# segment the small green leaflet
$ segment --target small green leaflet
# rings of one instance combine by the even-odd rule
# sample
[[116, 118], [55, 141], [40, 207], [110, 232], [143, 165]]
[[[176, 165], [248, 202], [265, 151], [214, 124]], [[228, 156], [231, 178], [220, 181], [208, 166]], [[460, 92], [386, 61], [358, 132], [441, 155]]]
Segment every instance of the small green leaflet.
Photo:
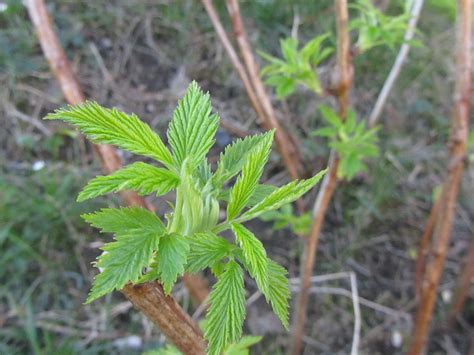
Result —
[[192, 273], [198, 272], [208, 267], [212, 267], [230, 253], [230, 243], [223, 238], [216, 235], [210, 232], [206, 233], [198, 233], [193, 235], [189, 238], [190, 248], [190, 252], [188, 256], [188, 261], [186, 271]]
[[251, 276], [255, 279], [260, 290], [264, 293], [267, 291], [268, 285], [268, 261], [266, 252], [260, 240], [257, 239], [253, 233], [240, 224], [232, 224], [232, 229], [241, 248], [245, 259], [244, 264], [248, 269]]
[[162, 283], [163, 283], [163, 287], [166, 294], [170, 294], [178, 276], [181, 276], [184, 272], [184, 268], [189, 250], [188, 240], [183, 236], [176, 234], [167, 234], [161, 238], [160, 247], [157, 253], [157, 272]]
[[136, 283], [141, 276], [143, 268], [148, 265], [154, 251], [158, 249], [160, 238], [165, 230], [163, 225], [156, 215], [142, 208], [134, 207], [119, 209], [104, 209], [96, 213], [83, 215], [84, 219], [94, 227], [101, 228], [103, 232], [111, 232], [115, 234], [115, 241], [107, 244], [101, 249], [105, 252], [99, 256], [96, 266], [104, 269], [96, 277], [91, 291], [86, 302], [89, 303], [102, 296], [116, 289], [122, 289], [127, 282]]
[[207, 326], [205, 330], [205, 337], [208, 341], [208, 355], [219, 355], [226, 349], [229, 344], [236, 342], [240, 339], [246, 312], [245, 305], [245, 295], [243, 273], [242, 268], [234, 261], [232, 260], [227, 263], [225, 271], [219, 277], [217, 282], [214, 286], [209, 298], [210, 306], [207, 315]]
[[277, 263], [269, 259], [268, 268], [268, 290], [264, 294], [266, 299], [271, 303], [273, 311], [279, 318], [285, 328], [288, 329], [289, 307], [288, 301], [290, 297], [289, 284], [288, 286], [287, 271]]
[[[273, 192], [278, 188], [276, 186], [263, 184], [258, 184], [253, 194], [244, 207], [252, 207], [259, 203], [267, 196]], [[220, 199], [224, 201], [228, 202], [230, 198], [230, 189], [222, 190], [218, 197]]]
[[251, 153], [242, 169], [242, 173], [238, 178], [230, 193], [230, 200], [227, 209], [227, 219], [230, 221], [236, 217], [247, 204], [249, 200], [254, 193], [256, 189], [269, 155], [273, 138], [274, 131], [270, 131], [265, 136], [264, 140], [255, 151]]
[[335, 111], [322, 104], [320, 108], [324, 119], [329, 125], [318, 129], [311, 134], [316, 136], [327, 137], [329, 140], [329, 146], [338, 153], [340, 160], [338, 171], [338, 177], [350, 180], [358, 173], [367, 169], [364, 159], [377, 156], [379, 152], [377, 145], [377, 132], [378, 128], [367, 128], [364, 121], [357, 122], [355, 111], [349, 111], [345, 121], [341, 120]]
[[298, 181], [298, 180], [293, 181], [279, 188], [274, 191], [259, 203], [244, 213], [239, 219], [239, 221], [246, 221], [254, 218], [263, 213], [277, 209], [286, 204], [295, 201], [312, 188], [315, 184], [319, 182], [326, 172], [326, 170], [322, 170], [312, 178]]
[[265, 140], [265, 134], [259, 134], [261, 135], [248, 136], [243, 139], [239, 139], [226, 147], [220, 158], [215, 178], [221, 184], [233, 177], [241, 170], [249, 155], [253, 151]]
[[146, 209], [139, 207], [123, 207], [121, 208], [104, 208], [97, 212], [89, 214], [84, 214], [80, 216], [92, 226], [100, 229], [104, 233], [126, 233], [130, 230], [142, 230], [145, 232], [156, 232], [162, 234], [166, 232], [165, 227], [159, 218], [152, 212]]
[[121, 169], [107, 176], [98, 176], [90, 181], [78, 196], [77, 201], [82, 201], [100, 196], [108, 193], [126, 190], [133, 190], [137, 192], [141, 195], [145, 195], [154, 193], [158, 196], [163, 195], [176, 188], [180, 181], [177, 175], [169, 170], [152, 166], [152, 165], [141, 162], [136, 162]]
[[262, 69], [261, 75], [266, 78], [265, 82], [270, 86], [274, 86], [278, 97], [283, 98], [293, 93], [298, 84], [302, 85], [320, 95], [322, 91], [321, 83], [317, 73], [317, 66], [334, 52], [333, 48], [327, 46], [322, 44], [329, 38], [330, 34], [326, 33], [318, 36], [311, 40], [300, 50], [298, 50], [298, 41], [293, 38], [282, 39], [280, 43], [283, 59], [276, 58], [263, 52], [258, 52], [269, 64]]
[[172, 158], [171, 154], [164, 144], [161, 139], [147, 124], [142, 121], [134, 114], [128, 115], [114, 108], [110, 109], [102, 107], [95, 102], [86, 102], [86, 103], [57, 110], [53, 113], [46, 116], [46, 119], [61, 119], [75, 125], [92, 141], [96, 143], [115, 145], [123, 149], [139, 155], [150, 157], [168, 166], [172, 165]]
[[168, 130], [168, 140], [173, 149], [175, 161], [179, 168], [187, 157], [191, 159], [195, 168], [202, 162], [205, 156], [214, 143], [214, 137], [218, 128], [219, 118], [217, 114], [211, 115], [212, 108], [209, 94], [204, 94], [195, 81], [193, 81], [188, 88], [186, 93], [182, 100], [178, 102], [178, 106], [175, 111]]

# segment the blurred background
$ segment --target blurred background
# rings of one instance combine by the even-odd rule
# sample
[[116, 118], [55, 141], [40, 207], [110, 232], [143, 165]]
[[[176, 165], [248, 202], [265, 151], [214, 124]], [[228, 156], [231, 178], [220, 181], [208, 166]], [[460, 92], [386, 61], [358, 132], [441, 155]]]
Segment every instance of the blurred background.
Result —
[[[95, 271], [91, 266], [105, 237], [85, 225], [78, 215], [105, 206], [120, 205], [117, 195], [77, 204], [75, 198], [88, 179], [103, 172], [88, 142], [67, 125], [42, 121], [45, 114], [65, 104], [65, 99], [44, 58], [22, 1], [4, 0], [0, 2], [0, 276], [0, 354], [137, 354], [163, 346], [164, 336], [117, 291], [87, 306], [83, 305]], [[368, 302], [362, 305], [361, 354], [402, 354], [412, 331], [414, 309], [414, 269], [418, 245], [436, 190], [444, 178], [453, 87], [455, 2], [450, 0], [427, 1], [419, 19], [418, 45], [413, 47], [384, 109], [379, 132], [380, 156], [368, 162], [369, 170], [342, 184], [337, 190], [325, 224], [315, 270], [316, 275], [353, 271], [357, 275], [359, 295]], [[225, 121], [249, 134], [261, 130], [241, 82], [223, 48], [201, 3], [193, 0], [83, 0], [52, 0], [46, 1], [62, 43], [87, 96], [106, 106], [115, 106], [138, 115], [163, 136], [175, 105], [192, 79], [197, 81], [212, 97], [213, 105]], [[474, 303], [471, 296], [467, 301], [460, 321], [451, 329], [439, 325], [449, 311], [462, 261], [473, 235], [474, 201], [474, 169], [471, 163], [465, 173], [429, 346], [429, 353], [467, 354], [473, 333]], [[279, 39], [289, 37], [297, 26], [300, 43], [305, 43], [316, 35], [335, 30], [332, 1], [278, 0], [240, 1], [243, 16], [253, 49], [281, 56]], [[310, 302], [308, 323], [305, 330], [305, 353], [331, 354], [349, 352], [352, 337], [353, 315], [349, 281], [338, 280], [316, 286]], [[325, 141], [310, 135], [322, 123], [317, 108], [323, 100], [302, 89], [281, 101], [268, 88], [283, 125], [296, 136], [309, 174], [325, 167], [329, 150]], [[302, 247], [295, 233], [307, 227], [308, 219], [295, 217], [289, 206], [277, 214], [251, 224], [272, 257], [285, 266], [291, 278], [298, 277]], [[360, 118], [368, 116], [397, 54], [399, 46], [374, 48], [354, 59], [355, 75], [351, 101]], [[262, 298], [249, 304], [244, 333], [265, 336], [253, 349], [254, 353], [284, 354], [289, 336], [279, 325]], [[264, 179], [279, 185], [289, 180], [275, 151]], [[403, 12], [404, 0], [381, 0], [374, 3], [388, 15]], [[235, 137], [230, 129], [220, 128], [211, 160]], [[191, 314], [195, 311], [185, 288], [178, 283], [174, 295]], [[231, 32], [230, 21], [223, 3], [214, 1], [227, 30]], [[256, 292], [255, 284], [248, 282], [248, 298]], [[315, 191], [306, 196], [308, 207], [315, 200]], [[133, 158], [121, 152], [126, 163]]]

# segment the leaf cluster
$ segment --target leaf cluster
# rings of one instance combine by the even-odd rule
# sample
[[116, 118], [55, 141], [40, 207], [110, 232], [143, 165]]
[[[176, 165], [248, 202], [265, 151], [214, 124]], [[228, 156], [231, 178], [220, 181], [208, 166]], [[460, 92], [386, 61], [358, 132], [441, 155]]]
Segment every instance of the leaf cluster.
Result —
[[268, 222], [273, 222], [272, 228], [275, 230], [280, 230], [288, 227], [295, 233], [299, 235], [306, 235], [309, 233], [313, 220], [310, 212], [305, 213], [300, 215], [296, 215], [293, 208], [291, 204], [283, 206], [280, 210], [267, 212], [259, 217], [262, 220]]
[[[298, 199], [320, 180], [325, 170], [307, 180], [293, 181], [281, 187], [267, 186], [259, 183], [266, 162], [270, 154], [274, 131], [235, 141], [224, 150], [214, 171], [205, 157], [213, 145], [219, 122], [219, 115], [213, 114], [209, 94], [203, 93], [194, 81], [176, 108], [167, 133], [170, 149], [151, 128], [134, 114], [128, 115], [116, 109], [109, 109], [92, 102], [59, 110], [47, 116], [48, 119], [60, 119], [76, 125], [92, 142], [115, 145], [125, 150], [153, 159], [159, 166], [142, 162], [133, 163], [107, 176], [99, 176], [90, 181], [77, 198], [81, 201], [112, 192], [131, 190], [143, 195], [150, 194], [163, 195], [175, 189], [176, 199], [164, 221], [155, 214], [141, 207], [108, 208], [82, 216], [86, 221], [103, 232], [113, 234], [115, 240], [104, 245], [96, 264], [101, 271], [96, 277], [87, 301], [89, 303], [114, 290], [123, 288], [128, 282], [137, 283], [159, 279], [166, 294], [170, 294], [176, 281], [185, 271], [192, 273], [210, 268], [217, 280], [210, 294], [205, 336], [209, 343], [208, 353], [218, 354], [241, 338], [243, 323], [246, 315], [245, 302], [244, 271], [249, 273], [284, 326], [288, 328], [288, 300], [290, 296], [285, 269], [269, 258], [261, 242], [243, 223]], [[235, 239], [230, 241], [218, 234], [230, 229]], [[219, 220], [221, 205], [226, 203], [225, 220]], [[229, 184], [236, 177], [234, 185]]]
[[[407, 28], [410, 15], [407, 11], [397, 16], [386, 15], [369, 0], [359, 0], [350, 6], [357, 11], [360, 16], [350, 21], [350, 29], [358, 32], [357, 46], [360, 52], [364, 52], [374, 47], [384, 45], [393, 50], [399, 45], [404, 42], [404, 35]], [[412, 44], [419, 44], [415, 40]]]
[[323, 104], [320, 108], [326, 126], [313, 132], [313, 135], [328, 138], [330, 147], [336, 150], [340, 158], [340, 161], [338, 173], [341, 178], [351, 179], [359, 172], [366, 171], [367, 167], [363, 160], [369, 157], [378, 157], [379, 151], [377, 144], [377, 128], [367, 128], [364, 120], [357, 122], [356, 116], [353, 111], [349, 111], [347, 118], [344, 122], [333, 109]]
[[308, 42], [302, 49], [298, 50], [298, 40], [291, 38], [282, 39], [280, 42], [282, 55], [282, 59], [274, 57], [264, 52], [259, 52], [259, 54], [270, 63], [262, 69], [261, 75], [266, 77], [265, 82], [276, 89], [276, 93], [279, 98], [283, 98], [291, 94], [295, 91], [297, 85], [302, 85], [318, 94], [322, 94], [322, 86], [317, 71], [317, 67], [333, 53], [334, 49], [325, 43], [331, 34], [327, 33], [322, 35], [317, 36]]

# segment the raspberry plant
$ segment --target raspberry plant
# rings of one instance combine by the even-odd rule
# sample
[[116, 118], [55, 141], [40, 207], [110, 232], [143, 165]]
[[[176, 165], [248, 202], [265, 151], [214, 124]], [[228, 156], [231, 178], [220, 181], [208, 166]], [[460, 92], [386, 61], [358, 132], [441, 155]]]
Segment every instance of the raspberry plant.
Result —
[[336, 112], [327, 106], [321, 104], [320, 110], [327, 125], [313, 132], [314, 136], [326, 137], [329, 141], [329, 146], [337, 151], [340, 158], [340, 163], [338, 171], [338, 176], [350, 180], [358, 173], [367, 171], [367, 167], [363, 159], [370, 157], [377, 157], [380, 153], [377, 145], [378, 139], [376, 134], [379, 128], [367, 128], [364, 120], [357, 122], [355, 112], [351, 110], [347, 113], [347, 118], [344, 122]]
[[[214, 143], [220, 116], [213, 114], [209, 94], [204, 94], [194, 81], [174, 112], [167, 134], [170, 150], [153, 130], [135, 115], [128, 115], [116, 109], [104, 108], [93, 102], [65, 108], [48, 115], [46, 119], [60, 119], [75, 125], [93, 142], [114, 145], [127, 151], [153, 159], [160, 167], [145, 162], [136, 162], [107, 176], [99, 176], [91, 180], [79, 195], [78, 202], [121, 190], [133, 190], [142, 195], [151, 194], [164, 195], [175, 189], [175, 203], [170, 205], [172, 210], [162, 219], [154, 213], [140, 207], [108, 208], [82, 216], [88, 223], [106, 233], [114, 233], [115, 241], [105, 244], [96, 264], [101, 271], [96, 277], [86, 303], [91, 302], [110, 292], [123, 288], [128, 282], [137, 283], [160, 280], [166, 294], [171, 293], [177, 278], [185, 272], [194, 273], [210, 268], [217, 280], [210, 294], [205, 333], [209, 354], [218, 354], [240, 339], [246, 312], [245, 305], [244, 270], [253, 278], [285, 328], [288, 328], [288, 301], [290, 296], [285, 269], [268, 257], [262, 244], [244, 223], [265, 213], [274, 210], [299, 198], [314, 186], [323, 177], [324, 171], [307, 180], [293, 181], [279, 188], [259, 183], [272, 146], [274, 131], [241, 139], [226, 147], [214, 171], [205, 157]], [[226, 218], [220, 222], [220, 201], [227, 202]], [[220, 234], [230, 230], [235, 238], [231, 242]], [[232, 187], [228, 185], [238, 175]]]
[[304, 86], [320, 95], [323, 91], [320, 80], [316, 70], [318, 66], [334, 52], [334, 49], [326, 44], [327, 40], [330, 36], [330, 32], [322, 35], [317, 36], [311, 40], [300, 50], [298, 50], [298, 40], [291, 38], [282, 39], [280, 43], [282, 55], [282, 60], [260, 51], [259, 54], [270, 63], [262, 69], [261, 75], [267, 78], [265, 81], [268, 85], [275, 87], [276, 93], [279, 98], [283, 98], [293, 93], [298, 85]]

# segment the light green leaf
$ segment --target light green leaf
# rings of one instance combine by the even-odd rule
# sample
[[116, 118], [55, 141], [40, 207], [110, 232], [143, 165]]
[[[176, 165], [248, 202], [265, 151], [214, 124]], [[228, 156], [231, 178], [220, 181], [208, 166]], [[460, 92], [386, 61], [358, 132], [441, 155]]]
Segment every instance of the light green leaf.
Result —
[[234, 261], [232, 260], [227, 263], [225, 271], [219, 277], [210, 294], [210, 306], [207, 315], [207, 326], [205, 330], [205, 337], [208, 341], [208, 355], [220, 355], [226, 349], [228, 345], [239, 340], [242, 334], [242, 328], [246, 313], [245, 304], [245, 295], [243, 273], [242, 268]]
[[191, 158], [193, 167], [197, 167], [202, 161], [207, 153], [214, 143], [214, 137], [217, 131], [218, 127], [219, 118], [217, 114], [211, 115], [212, 108], [209, 94], [204, 94], [196, 82], [193, 81], [188, 88], [186, 93], [182, 100], [179, 101], [168, 130], [168, 136], [169, 142], [173, 149], [175, 163], [180, 167], [187, 156]]
[[230, 193], [230, 200], [227, 209], [227, 219], [230, 221], [236, 217], [246, 205], [256, 189], [269, 155], [273, 138], [274, 131], [270, 131], [265, 136], [264, 140], [255, 151], [251, 153], [242, 169], [242, 173], [238, 178]]
[[[258, 184], [254, 192], [251, 197], [248, 201], [245, 207], [250, 207], [254, 206], [259, 203], [270, 194], [278, 188], [276, 186], [263, 184]], [[230, 198], [230, 191], [231, 190], [228, 189], [221, 191], [218, 197], [221, 200], [228, 202]]]
[[208, 233], [199, 233], [195, 234], [189, 238], [190, 250], [188, 257], [188, 262], [186, 268], [188, 272], [193, 273], [204, 269], [208, 267], [212, 267], [215, 263], [219, 261], [229, 254], [230, 250], [230, 244], [223, 238], [210, 232]]
[[318, 183], [325, 174], [327, 169], [321, 171], [312, 178], [304, 180], [295, 180], [277, 189], [262, 201], [247, 211], [239, 218], [239, 222], [246, 221], [254, 218], [263, 213], [277, 209], [286, 204], [295, 201], [312, 188], [317, 183]]
[[314, 136], [327, 137], [331, 138], [337, 136], [338, 132], [334, 127], [330, 126], [327, 126], [316, 130], [311, 134]]
[[53, 113], [46, 116], [46, 119], [60, 119], [75, 125], [92, 141], [96, 143], [117, 145], [120, 148], [131, 152], [137, 154], [150, 157], [168, 166], [172, 165], [172, 156], [160, 138], [147, 124], [142, 121], [134, 114], [128, 115], [114, 108], [110, 109], [102, 107], [95, 102], [86, 102], [86, 103], [57, 110]]
[[166, 230], [156, 215], [144, 209], [136, 207], [117, 209], [104, 209], [96, 213], [83, 215], [84, 219], [93, 226], [101, 228], [103, 232], [110, 232], [115, 234], [115, 241], [107, 244], [103, 247], [104, 253], [99, 256], [96, 266], [104, 270], [96, 277], [91, 291], [86, 302], [89, 303], [115, 289], [122, 289], [127, 282], [137, 283], [142, 274], [142, 270], [149, 265], [152, 254], [158, 249], [160, 238]]
[[276, 190], [277, 188], [276, 186], [264, 184], [259, 184], [251, 197], [245, 207], [252, 207], [259, 203]]
[[157, 258], [157, 272], [164, 288], [165, 294], [170, 294], [178, 276], [182, 275], [184, 273], [184, 269], [189, 251], [189, 243], [186, 237], [176, 234], [167, 234], [161, 238], [160, 245], [156, 258]]
[[286, 276], [287, 272], [284, 268], [277, 263], [269, 259], [268, 266], [268, 289], [263, 293], [267, 300], [271, 303], [273, 311], [279, 318], [285, 328], [288, 329], [289, 305], [290, 292], [289, 289], [288, 280]]
[[77, 201], [82, 201], [109, 193], [125, 190], [133, 190], [137, 192], [141, 195], [146, 195], [154, 192], [157, 196], [166, 194], [179, 184], [179, 177], [174, 173], [169, 170], [155, 167], [151, 165], [141, 162], [136, 162], [107, 176], [98, 176], [90, 181], [78, 196]]
[[339, 129], [343, 128], [344, 125], [343, 122], [338, 115], [333, 109], [328, 106], [324, 105], [320, 105], [320, 110], [325, 120], [330, 124], [335, 127]]
[[141, 230], [147, 233], [151, 233], [155, 232], [161, 234], [165, 233], [166, 230], [163, 224], [156, 214], [144, 208], [138, 207], [125, 207], [121, 208], [106, 208], [94, 213], [80, 215], [83, 219], [94, 227], [100, 228], [102, 233], [126, 233], [131, 230]]
[[242, 251], [245, 266], [247, 267], [250, 274], [256, 281], [259, 288], [262, 292], [266, 292], [268, 285], [268, 261], [266, 252], [261, 241], [257, 239], [253, 233], [240, 224], [232, 224], [231, 227], [234, 233], [238, 243]]
[[258, 134], [260, 135], [249, 136], [243, 139], [239, 139], [227, 146], [221, 155], [216, 174], [215, 179], [221, 184], [233, 177], [241, 170], [249, 155], [252, 152], [265, 140], [266, 134]]

